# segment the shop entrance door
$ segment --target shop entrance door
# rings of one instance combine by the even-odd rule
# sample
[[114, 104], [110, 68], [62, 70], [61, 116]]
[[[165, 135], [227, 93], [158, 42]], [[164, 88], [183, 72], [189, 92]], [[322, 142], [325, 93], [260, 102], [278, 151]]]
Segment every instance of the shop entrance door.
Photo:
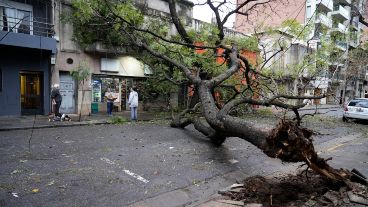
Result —
[[[314, 91], [314, 96], [320, 96], [322, 94], [322, 90], [318, 88], [315, 88]], [[314, 103], [315, 105], [319, 105], [321, 100], [319, 99], [314, 99]]]
[[60, 108], [60, 113], [71, 114], [71, 113], [75, 113], [75, 82], [71, 75], [68, 73], [60, 73], [59, 78], [60, 76], [60, 93], [62, 96], [62, 102]]
[[43, 83], [42, 85], [43, 80], [43, 76], [42, 72], [20, 72], [20, 76], [21, 106], [21, 115], [43, 114]]

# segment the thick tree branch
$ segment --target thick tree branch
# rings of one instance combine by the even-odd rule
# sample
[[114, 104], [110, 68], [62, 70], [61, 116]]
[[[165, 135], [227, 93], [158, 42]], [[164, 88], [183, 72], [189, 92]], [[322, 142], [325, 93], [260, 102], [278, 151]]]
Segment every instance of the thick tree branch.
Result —
[[224, 115], [228, 114], [230, 110], [234, 107], [244, 103], [256, 105], [269, 106], [273, 105], [279, 107], [286, 109], [295, 110], [296, 110], [305, 106], [307, 104], [299, 104], [297, 105], [287, 104], [281, 101], [277, 100], [277, 99], [281, 98], [292, 99], [320, 99], [325, 97], [325, 95], [319, 96], [296, 96], [282, 95], [278, 95], [269, 99], [263, 100], [255, 100], [251, 98], [246, 97], [238, 98], [240, 99], [235, 99], [232, 101], [223, 106], [224, 107], [220, 110], [220, 114]]
[[193, 123], [193, 119], [190, 117], [185, 117], [186, 114], [197, 111], [198, 109], [201, 105], [201, 103], [197, 103], [193, 108], [188, 108], [182, 111], [182, 112], [175, 116], [172, 113], [172, 118], [171, 127], [177, 127], [184, 128], [188, 125]]
[[157, 52], [152, 49], [146, 44], [135, 39], [133, 35], [130, 33], [122, 29], [122, 31], [126, 36], [130, 38], [133, 43], [137, 46], [144, 49], [154, 56], [163, 60], [175, 66], [181, 70], [192, 83], [197, 84], [200, 79], [192, 74], [191, 70], [187, 67], [182, 64], [179, 63], [173, 59], [163, 54]]
[[155, 51], [145, 44], [143, 43], [137, 43], [137, 47], [138, 46], [146, 50], [151, 54], [156, 57], [164, 60], [168, 62], [177, 67], [183, 71], [188, 79], [193, 83], [195, 84], [198, 83], [199, 79], [198, 77], [194, 76], [189, 68], [177, 62], [171, 58], [167, 57], [167, 56], [162, 54]]
[[176, 5], [175, 0], [168, 0], [171, 17], [172, 20], [179, 34], [183, 39], [186, 43], [190, 44], [193, 43], [193, 42], [187, 33], [185, 29], [180, 21], [180, 20], [177, 13], [176, 9]]
[[270, 56], [272, 57], [270, 57], [264, 62], [260, 68], [261, 69], [263, 69], [269, 61], [279, 53], [283, 51], [283, 49], [281, 46], [280, 50], [276, 51], [275, 53]]
[[[224, 17], [221, 23], [223, 25], [225, 24], [230, 16], [236, 13], [238, 14], [247, 15], [247, 12], [241, 12], [240, 10], [245, 6], [251, 2], [257, 1], [259, 0], [247, 0], [245, 1], [240, 4], [233, 10], [228, 12]], [[259, 5], [265, 4], [270, 2], [268, 0], [267, 2], [257, 3], [251, 6], [253, 7], [250, 8], [253, 8]], [[248, 11], [252, 9], [247, 9]]]
[[224, 27], [222, 22], [220, 16], [219, 12], [218, 7], [215, 7], [211, 0], [207, 0], [207, 4], [209, 5], [213, 12], [214, 12], [217, 24], [216, 24], [219, 30], [219, 34], [218, 35], [221, 42], [223, 40], [225, 36], [224, 33], [224, 29], [223, 29]]
[[348, 4], [344, 3], [344, 5], [346, 5], [350, 7], [351, 9], [351, 16], [356, 16], [360, 19], [358, 20], [367, 27], [368, 27], [368, 23], [364, 16], [363, 15], [359, 10], [359, 8], [353, 3], [355, 2]]
[[105, 0], [106, 4], [108, 7], [111, 14], [122, 21], [122, 22], [127, 24], [131, 28], [136, 31], [137, 31], [149, 34], [165, 42], [179, 45], [189, 47], [187, 48], [200, 49], [216, 49], [217, 47], [218, 46], [213, 46], [197, 45], [193, 44], [193, 42], [192, 41], [183, 43], [183, 42], [176, 41], [174, 40], [168, 39], [148, 29], [145, 29], [139, 28], [135, 26], [131, 23], [115, 13], [112, 9], [110, 4]]
[[239, 60], [237, 57], [237, 51], [235, 46], [233, 46], [231, 50], [230, 57], [230, 64], [231, 64], [230, 68], [226, 71], [215, 77], [210, 81], [211, 87], [216, 86], [220, 84], [238, 71], [240, 67], [239, 66]]

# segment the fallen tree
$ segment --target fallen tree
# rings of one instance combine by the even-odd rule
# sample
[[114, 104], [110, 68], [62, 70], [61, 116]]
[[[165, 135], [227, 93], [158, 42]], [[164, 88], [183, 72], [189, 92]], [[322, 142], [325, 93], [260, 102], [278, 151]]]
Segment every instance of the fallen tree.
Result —
[[[221, 18], [219, 11], [226, 1], [216, 4], [209, 0], [206, 2], [214, 12], [216, 24], [204, 26], [200, 31], [194, 31], [185, 26], [183, 19], [177, 12], [178, 2], [174, 0], [167, 0], [170, 13], [166, 22], [156, 18], [143, 20], [144, 6], [137, 7], [129, 2], [121, 1], [93, 0], [86, 1], [73, 0], [74, 12], [70, 20], [78, 30], [75, 35], [76, 40], [85, 44], [90, 44], [96, 41], [105, 41], [104, 43], [111, 46], [123, 46], [131, 49], [131, 54], [148, 64], [155, 69], [155, 76], [148, 81], [157, 80], [157, 84], [164, 82], [170, 82], [174, 85], [184, 84], [193, 87], [199, 98], [199, 102], [193, 107], [189, 107], [174, 117], [170, 126], [184, 128], [191, 124], [216, 145], [220, 145], [229, 137], [238, 137], [255, 145], [270, 157], [276, 158], [289, 162], [304, 162], [316, 172], [333, 180], [348, 181], [352, 175], [349, 171], [341, 169], [335, 169], [328, 165], [327, 161], [317, 155], [312, 142], [313, 131], [301, 126], [302, 118], [297, 110], [306, 105], [299, 100], [310, 99], [321, 99], [327, 95], [315, 96], [306, 96], [295, 94], [277, 93], [274, 77], [253, 66], [247, 57], [242, 54], [242, 49], [250, 49], [250, 42], [246, 44], [245, 48], [240, 46], [245, 37], [241, 37], [240, 43], [235, 37], [229, 41], [224, 32], [224, 25], [229, 17], [234, 14], [247, 15], [243, 8], [253, 9], [255, 5], [248, 7], [252, 1], [245, 1], [239, 4]], [[273, 106], [294, 112], [296, 118], [288, 120], [282, 119], [272, 130], [261, 128], [241, 118], [231, 114], [232, 109], [246, 105], [255, 105], [269, 107]], [[216, 103], [214, 91], [229, 84], [234, 83], [234, 77], [238, 76], [240, 71], [247, 83], [237, 87], [233, 84], [231, 95], [221, 107]], [[171, 24], [175, 26], [176, 34], [171, 36], [169, 30]], [[218, 57], [223, 58], [223, 63], [219, 64], [214, 60]], [[255, 4], [266, 6], [268, 1], [263, 1]], [[95, 30], [91, 29], [90, 25], [99, 25]], [[198, 55], [197, 50], [204, 51]], [[218, 50], [225, 51], [219, 55]], [[282, 51], [283, 47], [277, 53]], [[204, 72], [207, 76], [203, 76]]]

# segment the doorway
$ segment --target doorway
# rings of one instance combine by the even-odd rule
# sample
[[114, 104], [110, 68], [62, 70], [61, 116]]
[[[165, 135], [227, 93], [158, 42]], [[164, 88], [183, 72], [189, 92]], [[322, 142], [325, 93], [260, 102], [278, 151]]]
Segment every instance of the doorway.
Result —
[[[314, 96], [320, 96], [322, 94], [322, 90], [319, 88], [315, 88], [314, 91]], [[315, 105], [319, 105], [321, 100], [322, 99], [314, 99], [314, 101], [313, 101]]]
[[60, 93], [62, 96], [62, 100], [60, 108], [60, 113], [64, 113], [69, 114], [75, 113], [75, 82], [71, 75], [67, 72], [60, 72], [60, 76], [59, 74], [60, 80]]
[[43, 73], [41, 72], [20, 72], [20, 84], [21, 106], [21, 115], [43, 114]]

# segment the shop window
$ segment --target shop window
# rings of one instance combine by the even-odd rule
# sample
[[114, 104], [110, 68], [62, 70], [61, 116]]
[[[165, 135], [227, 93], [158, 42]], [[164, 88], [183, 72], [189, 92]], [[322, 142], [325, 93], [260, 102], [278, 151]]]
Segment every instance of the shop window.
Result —
[[121, 89], [122, 88], [119, 89], [119, 85], [121, 81], [119, 81], [119, 78], [109, 77], [101, 77], [95, 76], [97, 77], [93, 77], [92, 84], [92, 102], [105, 102], [104, 96], [108, 89], [109, 87], [111, 90], [111, 92], [119, 94], [119, 92]]
[[[126, 102], [129, 96], [130, 88], [134, 86], [137, 87], [139, 94], [143, 87], [144, 79], [127, 78], [115, 76], [101, 75], [97, 75], [92, 77], [92, 103], [101, 103], [106, 102], [105, 98], [105, 94], [110, 87], [111, 92], [115, 93], [116, 98], [114, 105], [116, 106], [120, 106], [120, 109], [123, 110], [127, 109], [127, 104]], [[143, 100], [143, 94], [140, 94], [141, 100]]]

